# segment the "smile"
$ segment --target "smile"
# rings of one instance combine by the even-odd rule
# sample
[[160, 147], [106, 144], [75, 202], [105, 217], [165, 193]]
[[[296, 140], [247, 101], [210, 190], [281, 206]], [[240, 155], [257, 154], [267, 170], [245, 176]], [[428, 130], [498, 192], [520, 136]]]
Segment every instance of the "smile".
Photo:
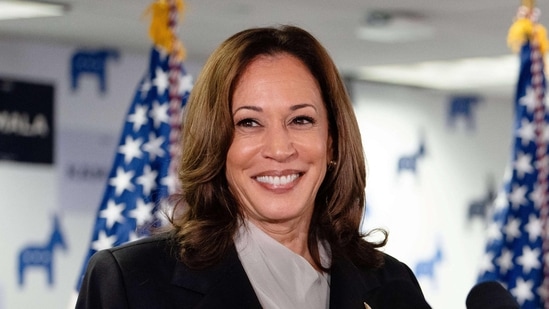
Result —
[[259, 176], [255, 178], [258, 182], [272, 185], [277, 186], [285, 185], [290, 183], [296, 180], [301, 175], [297, 174], [290, 174], [292, 175], [280, 176]]

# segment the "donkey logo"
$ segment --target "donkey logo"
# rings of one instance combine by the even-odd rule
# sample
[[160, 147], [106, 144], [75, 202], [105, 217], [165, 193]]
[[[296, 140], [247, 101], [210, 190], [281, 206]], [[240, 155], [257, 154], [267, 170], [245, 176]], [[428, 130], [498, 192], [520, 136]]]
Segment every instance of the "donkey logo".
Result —
[[58, 217], [54, 215], [53, 222], [53, 229], [47, 243], [40, 245], [30, 245], [23, 248], [19, 255], [19, 275], [18, 279], [19, 286], [24, 286], [24, 280], [25, 270], [28, 268], [41, 268], [45, 270], [47, 275], [48, 285], [52, 286], [54, 282], [53, 271], [54, 250], [59, 246], [66, 251], [67, 247], [60, 226]]
[[456, 120], [462, 119], [465, 123], [468, 130], [472, 131], [475, 129], [474, 108], [479, 103], [481, 102], [481, 98], [477, 96], [471, 95], [472, 96], [465, 95], [460, 96], [456, 96], [451, 99], [448, 105], [447, 118], [448, 126], [452, 128], [456, 126]]
[[107, 60], [111, 58], [118, 61], [119, 53], [117, 50], [109, 49], [103, 49], [99, 50], [79, 50], [74, 53], [71, 59], [71, 87], [74, 91], [78, 86], [79, 76], [85, 74], [95, 76], [98, 78], [100, 92], [105, 94], [107, 85]]
[[443, 258], [442, 250], [440, 246], [437, 246], [435, 254], [431, 257], [421, 261], [419, 261], [415, 267], [414, 272], [417, 278], [424, 277], [434, 279], [435, 275], [435, 268], [436, 264], [441, 262]]
[[404, 171], [408, 171], [414, 174], [417, 172], [417, 163], [419, 159], [425, 156], [425, 142], [422, 136], [418, 148], [416, 152], [411, 154], [400, 156], [398, 159], [398, 166], [397, 170], [398, 174]]

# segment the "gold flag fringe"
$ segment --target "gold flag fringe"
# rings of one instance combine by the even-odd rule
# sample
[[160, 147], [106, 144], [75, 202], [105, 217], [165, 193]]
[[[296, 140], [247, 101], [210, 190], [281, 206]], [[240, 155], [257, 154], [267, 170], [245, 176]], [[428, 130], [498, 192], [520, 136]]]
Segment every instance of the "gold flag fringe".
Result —
[[519, 13], [509, 30], [507, 38], [507, 43], [513, 52], [518, 52], [524, 43], [530, 40], [536, 40], [539, 45], [541, 54], [545, 54], [548, 50], [549, 44], [547, 37], [547, 31], [545, 27], [532, 18], [530, 13], [525, 14], [524, 12], [529, 12], [533, 9], [524, 6], [519, 9]]
[[170, 15], [172, 13], [171, 1], [174, 3], [176, 11], [180, 20], [185, 7], [183, 0], [156, 0], [156, 1], [147, 8], [143, 15], [146, 16], [151, 16], [151, 21], [149, 29], [149, 35], [154, 44], [158, 47], [164, 49], [167, 53], [175, 55], [181, 61], [185, 59], [186, 55], [186, 51], [182, 43], [178, 38], [173, 28], [170, 23]]

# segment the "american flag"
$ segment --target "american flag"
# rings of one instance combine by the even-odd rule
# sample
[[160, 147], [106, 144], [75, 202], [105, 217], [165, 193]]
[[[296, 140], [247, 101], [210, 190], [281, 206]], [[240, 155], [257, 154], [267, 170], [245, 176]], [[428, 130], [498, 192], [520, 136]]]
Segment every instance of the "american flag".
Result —
[[549, 238], [547, 220], [549, 207], [548, 203], [549, 155], [547, 145], [549, 141], [549, 118], [545, 96], [546, 81], [545, 83], [543, 56], [537, 43], [534, 39], [523, 44], [520, 53], [520, 69], [515, 101], [515, 117], [512, 158], [504, 185], [494, 204], [493, 220], [488, 227], [488, 240], [478, 282], [493, 280], [501, 282], [511, 293], [522, 308], [548, 308], [549, 286], [549, 254]]
[[162, 208], [166, 197], [176, 192], [177, 182], [174, 164], [177, 160], [178, 140], [182, 110], [186, 103], [192, 87], [192, 78], [184, 69], [181, 61], [174, 61], [171, 57], [155, 48], [152, 48], [148, 71], [140, 82], [124, 123], [123, 130], [101, 203], [97, 213], [91, 241], [77, 285], [78, 290], [89, 259], [95, 252], [125, 243], [148, 235], [151, 227], [164, 221]]

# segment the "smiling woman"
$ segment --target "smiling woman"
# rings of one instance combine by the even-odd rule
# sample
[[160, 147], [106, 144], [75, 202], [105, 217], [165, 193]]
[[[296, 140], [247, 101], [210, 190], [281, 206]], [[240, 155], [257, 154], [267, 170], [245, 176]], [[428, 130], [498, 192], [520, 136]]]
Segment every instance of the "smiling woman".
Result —
[[336, 67], [326, 51], [314, 37], [298, 27], [284, 26], [279, 28], [254, 28], [237, 33], [228, 39], [210, 56], [191, 94], [186, 111], [179, 176], [183, 194], [174, 197], [178, 203], [172, 217], [172, 228], [153, 237], [97, 253], [90, 261], [80, 292], [77, 308], [169, 308], [180, 305], [186, 308], [369, 308], [383, 308], [380, 291], [394, 281], [405, 281], [410, 290], [405, 294], [421, 302], [420, 308], [428, 308], [416, 278], [406, 265], [378, 250], [387, 242], [386, 235], [380, 243], [367, 242], [359, 231], [365, 202], [365, 163], [359, 130], [352, 106]]
[[275, 230], [276, 234], [272, 236], [282, 243], [289, 241], [286, 245], [314, 263], [306, 249], [298, 246], [308, 243], [306, 237], [313, 211], [315, 198], [326, 173], [327, 166], [331, 159], [330, 138], [328, 134], [328, 119], [317, 82], [302, 62], [288, 54], [279, 54], [271, 56], [260, 56], [249, 64], [237, 84], [233, 96], [232, 106], [235, 129], [232, 143], [227, 154], [226, 167], [226, 174], [230, 190], [234, 193], [240, 204], [247, 219], [265, 231]]

